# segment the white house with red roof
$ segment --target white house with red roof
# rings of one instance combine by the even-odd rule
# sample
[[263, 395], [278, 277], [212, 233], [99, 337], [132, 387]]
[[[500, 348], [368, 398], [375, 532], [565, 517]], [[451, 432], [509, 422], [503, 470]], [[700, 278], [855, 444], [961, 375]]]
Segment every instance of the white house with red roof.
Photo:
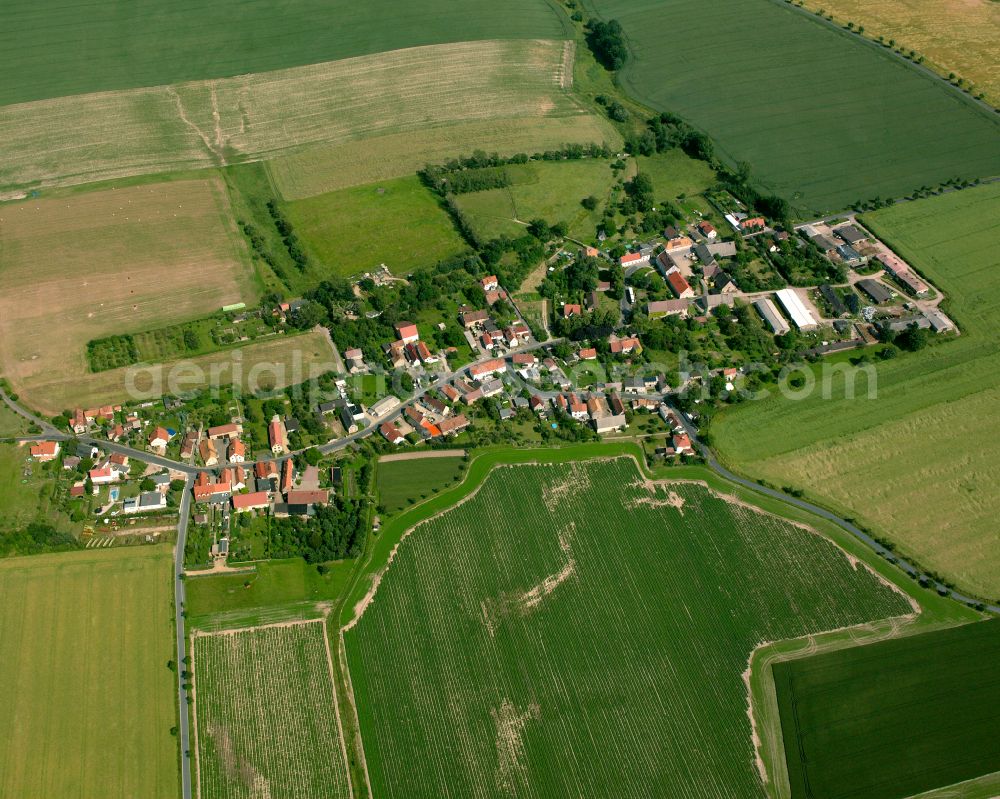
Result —
[[419, 332], [415, 324], [408, 322], [398, 322], [395, 326], [400, 341], [404, 344], [415, 342], [419, 340]]
[[60, 450], [60, 446], [59, 442], [49, 441], [44, 441], [36, 443], [30, 447], [30, 454], [33, 459], [40, 462], [46, 462], [51, 461], [57, 457]]
[[277, 455], [286, 452], [288, 447], [286, 428], [278, 415], [274, 415], [268, 426], [268, 430], [269, 444], [273, 454]]
[[484, 277], [479, 281], [484, 291], [493, 291], [499, 289], [499, 283], [496, 275], [489, 275]]

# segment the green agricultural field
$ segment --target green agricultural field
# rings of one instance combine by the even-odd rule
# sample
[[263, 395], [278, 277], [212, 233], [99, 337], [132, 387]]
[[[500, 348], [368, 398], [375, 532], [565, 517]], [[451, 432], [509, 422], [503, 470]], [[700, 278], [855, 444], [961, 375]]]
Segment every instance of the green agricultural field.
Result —
[[784, 3], [770, 0], [679, 0], [666, 4], [645, 0], [584, 0], [583, 6], [604, 19], [617, 18], [625, 28], [632, 57], [620, 77], [626, 91], [653, 108], [678, 114], [713, 137], [723, 158], [752, 163], [755, 178], [766, 189], [788, 198], [802, 213], [841, 209], [861, 198], [904, 196], [922, 185], [932, 185], [956, 177], [970, 178], [1000, 175], [1000, 121], [933, 77], [920, 73], [888, 51]]
[[0, 795], [15, 797], [60, 797], [79, 796], [176, 798], [179, 788], [177, 739], [170, 734], [176, 723], [176, 675], [166, 665], [173, 656], [171, 554], [168, 545], [44, 555], [0, 561], [0, 656], [5, 667], [0, 699]]
[[263, 796], [302, 799], [321, 796], [337, 799], [350, 796], [343, 740], [340, 734], [330, 655], [323, 620], [194, 636], [192, 647], [196, 687], [195, 717], [199, 795], [208, 799], [240, 799]]
[[[996, 678], [996, 665], [1000, 652], [1000, 622], [993, 621], [916, 635], [775, 664], [774, 670], [792, 799], [901, 799], [1000, 771], [1000, 721], [995, 710], [1000, 702], [1000, 682]], [[965, 785], [961, 796], [980, 796], [975, 787]]]
[[305, 616], [315, 614], [322, 603], [337, 599], [345, 589], [353, 562], [345, 561], [325, 565], [325, 573], [320, 573], [317, 565], [308, 564], [301, 558], [261, 561], [245, 572], [199, 576], [190, 572], [186, 588], [186, 608], [191, 628], [206, 630], [265, 623], [299, 615]]
[[[484, 239], [505, 235], [515, 237], [525, 235], [527, 222], [540, 217], [551, 224], [567, 222], [570, 237], [589, 239], [593, 237], [615, 178], [608, 161], [594, 159], [577, 161], [549, 162], [543, 161], [505, 167], [512, 183], [509, 187], [459, 195], [454, 200], [469, 219], [477, 234]], [[598, 198], [600, 205], [593, 211], [588, 211], [581, 204], [581, 200], [592, 195]]]
[[893, 207], [867, 216], [863, 219], [941, 289], [947, 297], [946, 307], [963, 329], [960, 338], [877, 365], [877, 399], [868, 399], [862, 381], [855, 399], [845, 399], [842, 378], [833, 382], [832, 400], [823, 400], [820, 390], [794, 403], [777, 396], [727, 409], [712, 422], [713, 442], [725, 462], [735, 469], [777, 484], [797, 486], [814, 498], [864, 522], [896, 543], [900, 550], [980, 596], [1000, 597], [1000, 553], [996, 546], [996, 509], [1000, 503], [1000, 420], [995, 411], [1000, 401], [1000, 354], [996, 345], [996, 330], [1000, 320], [1000, 263], [995, 245], [1000, 234], [1000, 185], [992, 185]]
[[488, 39], [566, 39], [565, 22], [545, 0], [511, 0], [505, 3], [469, 2], [458, 6], [446, 0], [418, 0], [402, 5], [390, 0], [374, 0], [361, 4], [337, 1], [301, 0], [280, 4], [262, 0], [229, 0], [196, 7], [156, 3], [151, 0], [97, 7], [78, 0], [60, 5], [58, 14], [25, 0], [13, 0], [5, 5], [3, 30], [0, 34], [0, 105], [82, 93], [150, 86], [268, 71], [418, 46]]
[[462, 252], [466, 247], [446, 212], [440, 207], [436, 197], [414, 176], [337, 191], [285, 204], [285, 213], [315, 263], [307, 277], [310, 283], [332, 276], [346, 276], [372, 270], [384, 263], [398, 276]]
[[268, 169], [281, 196], [288, 200], [300, 199], [335, 190], [414, 174], [428, 164], [442, 163], [458, 155], [468, 154], [477, 149], [506, 156], [557, 149], [567, 144], [606, 143], [616, 151], [622, 147], [621, 135], [605, 120], [564, 102], [542, 117], [530, 116], [491, 119], [486, 121], [460, 121], [399, 133], [390, 133], [338, 144], [320, 144], [302, 148], [291, 154], [278, 156], [268, 161]]
[[380, 505], [390, 514], [395, 513], [449, 485], [461, 477], [465, 469], [465, 459], [457, 457], [435, 457], [379, 462], [377, 472], [377, 485]]
[[[754, 757], [743, 672], [757, 644], [911, 612], [909, 601], [820, 536], [690, 483], [654, 484], [643, 481], [633, 461], [621, 458], [583, 463], [498, 467], [460, 504], [418, 526], [400, 543], [369, 604], [362, 602], [344, 635], [373, 795], [385, 797], [460, 796], [764, 796]], [[595, 446], [586, 451], [611, 454], [615, 449]], [[389, 525], [384, 546], [394, 545]]]

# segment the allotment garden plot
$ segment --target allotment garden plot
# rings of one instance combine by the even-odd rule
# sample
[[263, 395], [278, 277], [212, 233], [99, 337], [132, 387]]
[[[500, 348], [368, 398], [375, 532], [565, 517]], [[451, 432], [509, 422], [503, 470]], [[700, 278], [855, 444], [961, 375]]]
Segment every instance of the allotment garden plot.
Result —
[[642, 480], [632, 459], [577, 464], [496, 468], [478, 491], [456, 507], [414, 529], [401, 543], [371, 601], [344, 635], [373, 793], [380, 797], [441, 796], [618, 796], [763, 797], [747, 711], [747, 690], [742, 677], [752, 650], [761, 643], [913, 612], [907, 600], [818, 534], [715, 495], [700, 484], [653, 485]]
[[345, 754], [339, 730], [331, 664], [323, 619], [193, 637], [196, 698], [197, 778], [201, 799], [239, 799], [257, 797], [308, 799], [321, 796], [327, 799], [349, 796]]

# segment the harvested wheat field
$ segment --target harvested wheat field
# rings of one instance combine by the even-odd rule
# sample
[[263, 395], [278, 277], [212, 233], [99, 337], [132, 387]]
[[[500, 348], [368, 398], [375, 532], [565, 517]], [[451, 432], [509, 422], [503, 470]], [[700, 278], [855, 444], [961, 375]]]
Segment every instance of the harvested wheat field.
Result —
[[915, 50], [945, 74], [952, 72], [975, 85], [995, 105], [1000, 102], [1000, 4], [993, 0], [824, 0], [823, 7], [838, 20], [864, 26], [866, 36], [883, 36], [886, 41], [894, 38], [897, 47]]
[[5, 289], [0, 296], [0, 369], [27, 401], [44, 410], [59, 411], [76, 397], [92, 396], [91, 380], [107, 376], [90, 376], [86, 356], [87, 341], [101, 336], [140, 331], [201, 316], [228, 304], [252, 299], [252, 281], [246, 250], [232, 219], [225, 187], [218, 179], [212, 178], [102, 190], [60, 198], [10, 204], [0, 207], [0, 275]]
[[[238, 77], [108, 93], [81, 95], [0, 108], [0, 189], [10, 194], [33, 186], [68, 185], [114, 177], [258, 159], [311, 144], [348, 142], [370, 136], [413, 131], [470, 121], [588, 117], [587, 113], [570, 95], [574, 50], [571, 41], [487, 41], [427, 46]], [[120, 131], [115, 137], [107, 137], [107, 130]]]

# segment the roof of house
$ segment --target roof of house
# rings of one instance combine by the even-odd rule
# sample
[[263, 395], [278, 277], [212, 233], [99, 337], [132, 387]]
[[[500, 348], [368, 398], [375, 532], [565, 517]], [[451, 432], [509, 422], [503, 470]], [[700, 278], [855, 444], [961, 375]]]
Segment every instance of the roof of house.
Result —
[[328, 500], [328, 491], [324, 489], [303, 490], [296, 490], [288, 491], [286, 497], [286, 502], [291, 505], [325, 504]]
[[207, 433], [209, 437], [230, 436], [242, 432], [242, 426], [235, 423], [230, 423], [209, 428]]
[[569, 303], [563, 305], [562, 310], [562, 314], [564, 318], [568, 318], [574, 315], [582, 315], [582, 306], [579, 304], [567, 304]]
[[31, 446], [30, 452], [33, 457], [53, 457], [57, 454], [59, 447], [59, 443], [54, 441], [43, 441]]
[[691, 290], [690, 284], [688, 282], [678, 271], [668, 273], [666, 279], [672, 290], [679, 295]]
[[597, 352], [596, 348], [590, 347], [592, 348], [584, 348], [580, 350], [578, 354], [581, 360], [592, 360], [597, 358]]

